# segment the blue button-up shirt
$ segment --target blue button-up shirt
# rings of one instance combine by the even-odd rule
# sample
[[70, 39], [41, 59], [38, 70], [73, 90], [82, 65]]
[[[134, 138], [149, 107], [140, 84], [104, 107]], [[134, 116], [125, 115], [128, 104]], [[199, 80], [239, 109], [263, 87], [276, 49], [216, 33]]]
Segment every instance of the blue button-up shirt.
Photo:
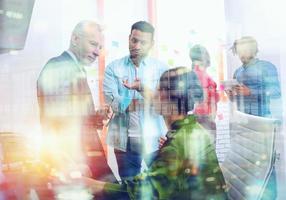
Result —
[[[114, 61], [108, 65], [105, 71], [103, 87], [106, 102], [111, 105], [115, 115], [110, 124], [107, 137], [107, 143], [117, 149], [125, 151], [127, 147], [128, 132], [127, 128], [129, 121], [129, 113], [127, 109], [133, 99], [137, 99], [139, 101], [144, 101], [143, 96], [135, 90], [126, 89], [122, 82], [127, 79], [131, 84], [137, 78], [139, 78], [142, 84], [155, 92], [157, 86], [162, 73], [168, 69], [168, 66], [152, 58], [145, 58], [136, 69], [129, 56], [127, 56]], [[140, 110], [140, 121], [137, 122], [141, 124], [143, 134], [141, 133], [145, 141], [145, 149], [148, 154], [158, 149], [158, 141], [159, 137], [166, 134], [167, 128], [161, 115], [156, 114], [146, 111], [146, 106], [145, 108]]]
[[240, 83], [244, 84], [246, 86], [250, 89], [251, 95], [249, 96], [236, 96], [237, 105], [239, 110], [245, 113], [254, 115], [259, 116], [270, 116], [271, 112], [270, 111], [270, 98], [280, 98], [281, 96], [280, 84], [278, 78], [276, 67], [270, 62], [256, 59], [254, 59], [246, 65], [244, 65], [237, 69], [234, 74], [234, 78]]

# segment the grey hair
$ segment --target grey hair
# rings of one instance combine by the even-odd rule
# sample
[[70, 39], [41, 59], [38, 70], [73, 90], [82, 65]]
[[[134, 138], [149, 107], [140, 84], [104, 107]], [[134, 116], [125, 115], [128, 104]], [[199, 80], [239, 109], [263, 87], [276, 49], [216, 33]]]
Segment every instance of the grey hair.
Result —
[[74, 27], [72, 34], [73, 35], [83, 35], [84, 33], [85, 28], [88, 26], [92, 26], [96, 27], [99, 32], [102, 32], [102, 28], [99, 24], [94, 21], [89, 20], [85, 20], [80, 22]]

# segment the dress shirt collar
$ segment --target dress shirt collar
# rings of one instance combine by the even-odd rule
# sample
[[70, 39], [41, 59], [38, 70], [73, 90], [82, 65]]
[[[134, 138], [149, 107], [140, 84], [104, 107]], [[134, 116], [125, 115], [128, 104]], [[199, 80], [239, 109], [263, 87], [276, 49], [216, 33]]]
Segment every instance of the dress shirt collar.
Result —
[[250, 62], [242, 66], [244, 67], [248, 67], [257, 63], [259, 59], [257, 58], [252, 58], [254, 59], [250, 60]]
[[[125, 60], [125, 64], [128, 65], [134, 65], [134, 64], [131, 59], [130, 56], [127, 56]], [[139, 65], [140, 66], [145, 66], [146, 64], [146, 60], [149, 58], [146, 57], [142, 59]]]

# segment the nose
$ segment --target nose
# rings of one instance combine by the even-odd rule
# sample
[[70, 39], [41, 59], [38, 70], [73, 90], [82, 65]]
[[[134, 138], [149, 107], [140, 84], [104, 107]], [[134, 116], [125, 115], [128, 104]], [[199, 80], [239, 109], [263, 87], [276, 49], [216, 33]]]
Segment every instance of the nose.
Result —
[[95, 47], [93, 50], [92, 54], [96, 57], [98, 57], [100, 52], [100, 47]]
[[139, 50], [141, 49], [141, 45], [140, 42], [136, 42], [134, 45], [134, 49]]

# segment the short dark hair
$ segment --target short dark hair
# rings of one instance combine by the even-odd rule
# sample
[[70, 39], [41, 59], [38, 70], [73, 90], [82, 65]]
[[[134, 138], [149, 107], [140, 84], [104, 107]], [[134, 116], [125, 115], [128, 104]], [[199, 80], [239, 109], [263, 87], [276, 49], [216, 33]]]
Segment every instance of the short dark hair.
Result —
[[205, 47], [201, 45], [197, 44], [198, 45], [194, 45], [190, 50], [189, 55], [192, 61], [196, 61], [195, 60], [203, 62], [205, 67], [211, 66], [210, 65], [210, 57], [209, 53]]
[[168, 94], [170, 103], [177, 103], [177, 109], [180, 114], [186, 114], [194, 108], [194, 103], [199, 102], [203, 100], [203, 91], [200, 83], [195, 73], [190, 69], [184, 66], [180, 66], [172, 69], [170, 69], [163, 73], [161, 77], [160, 76], [159, 90], [163, 90], [168, 91]]
[[152, 39], [154, 35], [154, 31], [155, 31], [153, 26], [149, 23], [145, 21], [139, 21], [135, 23], [134, 23], [131, 28], [131, 34], [134, 29], [139, 30], [143, 32], [147, 32], [152, 34]]

